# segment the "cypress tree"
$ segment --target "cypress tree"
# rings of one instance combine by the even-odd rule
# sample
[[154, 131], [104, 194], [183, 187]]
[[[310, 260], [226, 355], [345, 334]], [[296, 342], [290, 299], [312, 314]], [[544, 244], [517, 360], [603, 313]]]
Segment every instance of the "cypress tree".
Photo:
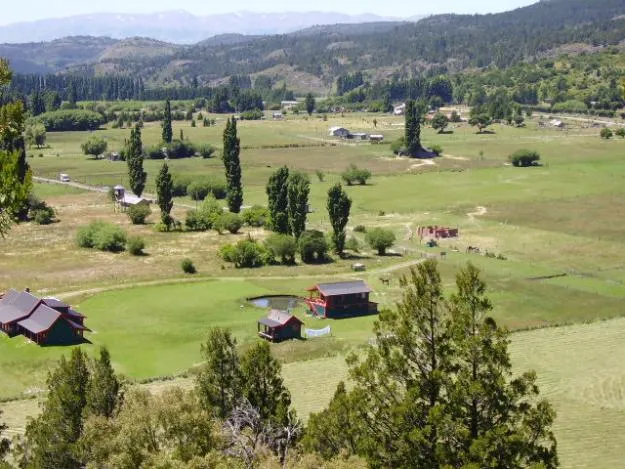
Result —
[[270, 177], [266, 188], [266, 192], [268, 197], [268, 207], [271, 219], [271, 226], [274, 232], [284, 234], [290, 234], [288, 214], [288, 183], [289, 169], [285, 166], [273, 173]]
[[161, 220], [163, 224], [168, 230], [171, 226], [173, 221], [170, 213], [173, 206], [173, 181], [168, 169], [167, 163], [164, 163], [156, 179], [157, 202], [161, 211]]
[[243, 192], [241, 182], [241, 169], [239, 156], [240, 152], [240, 140], [237, 135], [236, 121], [228, 119], [223, 136], [223, 160], [225, 168], [227, 187], [227, 200], [229, 211], [233, 213], [239, 213], [243, 200]]
[[306, 221], [308, 210], [309, 180], [306, 174], [299, 172], [294, 172], [289, 175], [287, 192], [288, 196], [288, 215], [290, 231], [298, 240], [300, 236], [305, 230]]
[[421, 120], [419, 107], [414, 100], [408, 100], [406, 104], [405, 117], [405, 144], [410, 156], [417, 156], [422, 149], [420, 135], [421, 130], [420, 128]]
[[345, 228], [348, 221], [352, 202], [345, 191], [342, 188], [340, 184], [335, 184], [328, 192], [327, 208], [329, 216], [330, 222], [333, 228], [333, 233], [332, 238], [335, 251], [338, 254], [342, 254], [344, 250], [346, 237]]
[[168, 98], [165, 103], [164, 115], [162, 125], [162, 141], [168, 144], [172, 143], [173, 136], [171, 112], [171, 106], [170, 101]]
[[110, 359], [110, 354], [105, 346], [100, 351], [100, 355], [99, 359], [93, 362], [93, 368], [87, 388], [86, 403], [86, 409], [89, 414], [94, 415], [99, 415], [107, 418], [111, 418], [117, 406], [120, 397], [121, 385], [112, 367]]
[[46, 111], [46, 107], [44, 99], [42, 94], [39, 90], [35, 90], [31, 97], [31, 114], [34, 116], [38, 116]]
[[147, 175], [143, 168], [143, 156], [140, 126], [138, 124], [131, 131], [130, 139], [127, 148], [127, 162], [129, 174], [129, 181], [131, 189], [136, 196], [140, 197], [145, 187]]

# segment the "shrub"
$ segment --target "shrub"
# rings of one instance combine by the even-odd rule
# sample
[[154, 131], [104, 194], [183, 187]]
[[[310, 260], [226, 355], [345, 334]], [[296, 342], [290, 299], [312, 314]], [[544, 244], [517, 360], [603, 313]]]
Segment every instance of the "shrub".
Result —
[[298, 249], [303, 262], [310, 263], [327, 261], [327, 255], [329, 247], [324, 235], [322, 232], [315, 230], [309, 230], [302, 233], [298, 242]]
[[197, 270], [193, 263], [191, 259], [187, 258], [186, 258], [181, 261], [181, 267], [184, 273], [190, 274], [194, 274], [198, 271]]
[[583, 101], [573, 100], [568, 101], [561, 102], [553, 105], [552, 110], [554, 112], [581, 113], [587, 113], [588, 107]]
[[407, 150], [405, 145], [405, 141], [404, 137], [400, 137], [400, 138], [391, 143], [391, 150], [393, 154], [400, 155], [405, 154]]
[[96, 159], [105, 152], [108, 146], [107, 141], [100, 137], [95, 135], [91, 135], [81, 146], [81, 148], [84, 154], [94, 156]]
[[53, 208], [48, 206], [43, 203], [44, 207], [38, 207], [31, 211], [30, 215], [33, 220], [39, 225], [47, 225], [52, 223], [55, 219], [56, 214]]
[[127, 239], [126, 233], [119, 227], [115, 225], [107, 223], [105, 223], [94, 233], [93, 242], [93, 247], [102, 251], [117, 252], [124, 251]]
[[28, 124], [41, 124], [45, 127], [46, 131], [52, 132], [63, 131], [77, 131], [96, 130], [107, 121], [100, 113], [86, 110], [58, 110], [60, 111], [47, 112], [28, 120]]
[[240, 119], [243, 120], [259, 120], [263, 118], [264, 114], [263, 112], [257, 109], [253, 109], [255, 110], [250, 110], [242, 112], [240, 115]]
[[436, 156], [440, 156], [443, 152], [443, 148], [439, 145], [436, 144], [431, 147], [432, 152], [436, 154]]
[[164, 159], [166, 155], [163, 151], [163, 147], [159, 145], [154, 145], [156, 146], [151, 146], [144, 149], [145, 154], [146, 158], [151, 159]]
[[453, 110], [450, 116], [450, 117], [449, 121], [453, 123], [457, 123], [461, 122], [461, 117], [459, 113], [455, 110]]
[[615, 135], [616, 135], [622, 138], [625, 138], [625, 127], [620, 127], [615, 131]]
[[199, 153], [202, 157], [203, 158], [207, 159], [212, 157], [213, 156], [215, 152], [215, 148], [210, 145], [206, 144], [207, 145], [202, 145], [199, 149]]
[[165, 146], [167, 156], [171, 159], [187, 158], [194, 156], [196, 152], [196, 148], [191, 142], [179, 140], [175, 140]]
[[601, 130], [600, 135], [602, 139], [610, 139], [613, 137], [613, 133], [612, 130], [606, 127]]
[[255, 205], [250, 208], [244, 211], [242, 215], [243, 222], [249, 226], [256, 227], [260, 227], [265, 226], [269, 218], [270, 214], [268, 209], [259, 205]]
[[185, 226], [188, 231], [205, 231], [211, 228], [205, 224], [204, 220], [201, 216], [198, 210], [190, 210], [186, 212]]
[[146, 219], [151, 213], [151, 208], [146, 204], [139, 204], [130, 206], [126, 212], [132, 223], [133, 224], [138, 225], [145, 224]]
[[210, 194], [217, 199], [221, 199], [225, 198], [227, 194], [227, 190], [225, 181], [215, 178], [204, 178], [191, 182], [186, 189], [187, 194], [194, 200], [203, 200]]
[[371, 248], [377, 250], [378, 255], [383, 255], [387, 252], [385, 251], [392, 246], [396, 240], [395, 235], [392, 231], [386, 229], [380, 228], [375, 228], [368, 231], [365, 237], [366, 242], [368, 243]]
[[345, 247], [345, 249], [355, 252], [359, 252], [360, 248], [360, 244], [356, 238], [352, 237], [350, 237], [350, 238], [346, 240]]
[[139, 237], [130, 237], [127, 241], [126, 248], [129, 253], [134, 256], [140, 256], [144, 254], [143, 249], [145, 249], [145, 243], [143, 239]]
[[353, 164], [351, 164], [346, 171], [343, 172], [341, 176], [343, 180], [348, 184], [346, 185], [351, 185], [355, 182], [357, 182], [361, 185], [366, 185], [367, 181], [371, 176], [371, 172], [367, 169], [361, 169]]
[[361, 233], [365, 233], [366, 231], [366, 227], [363, 225], [358, 225], [354, 227], [353, 231], [356, 232]]
[[80, 227], [77, 233], [77, 243], [79, 247], [88, 248], [94, 248], [94, 235], [100, 228], [104, 223], [100, 221], [95, 221], [86, 226]]
[[297, 241], [293, 237], [288, 235], [275, 233], [270, 236], [265, 242], [265, 246], [273, 258], [279, 258], [281, 263], [287, 265], [291, 265], [295, 263], [295, 256], [297, 252]]
[[216, 222], [216, 229], [221, 232], [221, 230], [228, 230], [231, 234], [235, 234], [239, 231], [243, 224], [241, 217], [237, 213], [226, 212], [221, 215]]
[[185, 175], [185, 176], [178, 174], [173, 174], [172, 181], [173, 179], [173, 195], [178, 197], [182, 197], [188, 195], [188, 187], [192, 181], [191, 177]]
[[236, 245], [228, 245], [221, 247], [220, 254], [224, 261], [234, 263], [236, 268], [252, 268], [259, 267], [265, 264], [268, 256], [265, 248], [252, 239], [240, 240]]
[[531, 166], [536, 165], [540, 159], [540, 155], [535, 151], [525, 149], [521, 149], [509, 156], [510, 162], [516, 167], [527, 167]]
[[325, 174], [322, 170], [318, 169], [315, 172], [317, 177], [318, 177], [319, 182], [323, 182], [325, 178]]
[[216, 223], [223, 216], [223, 208], [212, 195], [208, 195], [203, 201], [198, 210], [191, 210], [187, 212], [185, 223], [187, 229], [191, 231], [205, 231], [214, 228]]

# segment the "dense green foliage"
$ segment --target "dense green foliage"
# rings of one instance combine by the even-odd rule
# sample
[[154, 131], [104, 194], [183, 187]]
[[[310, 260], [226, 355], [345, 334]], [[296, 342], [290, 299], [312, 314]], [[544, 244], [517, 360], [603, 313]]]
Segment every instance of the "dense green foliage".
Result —
[[108, 146], [108, 142], [101, 137], [96, 135], [92, 135], [81, 145], [81, 149], [85, 155], [92, 156], [97, 159], [106, 152]]
[[288, 177], [287, 182], [288, 218], [290, 233], [297, 238], [304, 232], [306, 225], [306, 220], [309, 208], [308, 202], [308, 198], [310, 190], [310, 181], [306, 174], [299, 172], [291, 172]]
[[131, 131], [130, 139], [126, 149], [126, 160], [128, 167], [128, 171], [130, 188], [136, 196], [141, 197], [144, 189], [147, 178], [147, 174], [143, 168], [143, 150], [141, 138], [141, 129], [139, 125], [136, 125]]
[[106, 122], [102, 115], [96, 112], [85, 110], [59, 110], [57, 111], [47, 112], [36, 117], [29, 119], [29, 123], [38, 124], [42, 124], [48, 132], [79, 131], [96, 130]]
[[163, 119], [162, 124], [162, 138], [163, 142], [167, 144], [171, 144], [173, 137], [172, 123], [171, 106], [170, 101], [168, 98], [165, 103], [165, 107]]
[[139, 256], [144, 255], [144, 250], [146, 246], [145, 242], [142, 238], [137, 236], [132, 236], [134, 237], [129, 237], [126, 244], [126, 248], [129, 253], [134, 256]]
[[158, 204], [161, 212], [161, 223], [168, 229], [172, 226], [173, 220], [170, 214], [171, 210], [173, 207], [173, 182], [167, 165], [165, 162], [158, 173], [156, 180], [157, 204]]
[[241, 167], [239, 155], [240, 153], [240, 140], [237, 135], [236, 119], [228, 119], [223, 136], [223, 160], [225, 168], [227, 187], [227, 201], [230, 212], [235, 213], [239, 213], [243, 200], [243, 192], [241, 178]]
[[292, 236], [278, 233], [274, 233], [265, 240], [265, 246], [274, 259], [278, 258], [280, 263], [287, 265], [291, 265], [295, 264], [295, 256], [298, 250], [297, 241]]
[[516, 167], [525, 167], [537, 165], [540, 160], [540, 156], [538, 152], [532, 150], [522, 149], [515, 152], [509, 156], [509, 161]]
[[382, 228], [376, 227], [366, 231], [365, 239], [371, 248], [377, 250], [378, 255], [384, 255], [387, 249], [393, 246], [396, 240], [395, 235], [392, 231]]
[[129, 206], [126, 212], [129, 218], [133, 224], [138, 225], [145, 224], [146, 219], [148, 218], [151, 213], [151, 207], [147, 204], [137, 204]]
[[113, 224], [101, 221], [95, 221], [87, 225], [80, 228], [77, 233], [77, 245], [84, 248], [95, 248], [103, 251], [118, 252], [125, 250], [127, 238], [126, 234], [122, 228]]
[[227, 231], [233, 234], [237, 234], [243, 225], [243, 221], [241, 217], [236, 213], [226, 212], [219, 217], [216, 222], [216, 229], [219, 231]]
[[244, 239], [233, 245], [229, 244], [224, 246], [220, 249], [220, 255], [224, 261], [229, 262], [234, 264], [236, 268], [255, 268], [260, 267], [266, 264], [268, 259], [268, 253], [264, 246], [251, 239]]
[[268, 208], [270, 215], [270, 219], [271, 229], [277, 233], [286, 234], [290, 234], [291, 230], [289, 225], [288, 204], [288, 188], [289, 172], [288, 168], [284, 166], [275, 171], [270, 177], [266, 187], [266, 191], [268, 198]]
[[256, 227], [260, 227], [265, 226], [269, 223], [270, 217], [270, 213], [268, 209], [262, 206], [258, 205], [254, 205], [242, 213], [242, 218], [245, 224], [249, 226]]
[[198, 271], [197, 270], [192, 260], [188, 258], [184, 258], [181, 262], [181, 269], [182, 269], [184, 273], [190, 274], [194, 274]]
[[342, 180], [349, 186], [355, 183], [362, 185], [366, 185], [368, 180], [371, 178], [371, 171], [365, 168], [358, 168], [355, 164], [351, 164], [341, 175]]
[[333, 230], [332, 235], [332, 242], [334, 250], [338, 254], [342, 254], [345, 247], [346, 236], [345, 229], [348, 222], [352, 201], [347, 194], [342, 188], [339, 183], [329, 189], [328, 193], [327, 208], [330, 221]]
[[328, 260], [328, 252], [329, 248], [328, 243], [323, 232], [315, 230], [309, 230], [302, 233], [298, 241], [298, 250], [303, 262], [308, 263], [320, 263]]

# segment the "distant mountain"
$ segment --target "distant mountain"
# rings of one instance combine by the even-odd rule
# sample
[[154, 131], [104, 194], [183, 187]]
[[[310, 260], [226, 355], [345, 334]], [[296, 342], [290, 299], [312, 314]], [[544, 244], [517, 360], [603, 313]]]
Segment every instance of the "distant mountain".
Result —
[[116, 39], [122, 39], [139, 36], [180, 44], [189, 44], [198, 42], [210, 37], [223, 34], [261, 35], [289, 33], [315, 25], [364, 23], [392, 20], [397, 18], [384, 18], [373, 14], [353, 15], [331, 12], [300, 12], [266, 13], [243, 12], [206, 16], [202, 17], [193, 15], [185, 11], [176, 10], [150, 14], [119, 14], [111, 13], [84, 15], [11, 24], [0, 27], [0, 43], [18, 43], [48, 41], [69, 36], [104, 36]]

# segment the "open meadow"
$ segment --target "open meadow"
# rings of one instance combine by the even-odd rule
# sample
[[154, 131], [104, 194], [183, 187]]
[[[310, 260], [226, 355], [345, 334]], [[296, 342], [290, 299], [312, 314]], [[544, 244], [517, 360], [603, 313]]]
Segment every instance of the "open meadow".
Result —
[[[239, 123], [245, 206], [266, 204], [265, 185], [270, 174], [283, 165], [306, 172], [311, 180], [309, 227], [328, 231], [330, 227], [325, 207], [328, 189], [352, 163], [373, 173], [368, 185], [346, 187], [353, 202], [348, 231], [363, 247], [357, 255], [322, 265], [272, 266], [255, 269], [236, 269], [219, 258], [219, 247], [249, 236], [261, 240], [269, 234], [261, 228], [245, 228], [237, 235], [202, 232], [158, 233], [152, 228], [158, 217], [156, 205], [147, 225], [132, 225], [126, 215], [116, 212], [107, 194], [56, 184], [37, 184], [34, 192], [57, 210], [59, 222], [47, 226], [17, 225], [0, 244], [0, 290], [26, 288], [65, 299], [87, 316], [86, 324], [93, 330], [83, 348], [94, 353], [100, 344], [109, 347], [116, 369], [131, 379], [149, 381], [160, 377], [187, 376], [201, 360], [199, 347], [209, 326], [230, 327], [242, 347], [256, 340], [256, 321], [266, 312], [247, 303], [245, 298], [269, 294], [306, 295], [306, 288], [320, 281], [361, 278], [374, 288], [373, 300], [388, 308], [402, 295], [398, 279], [425, 257], [437, 257], [446, 288], [453, 289], [455, 272], [469, 260], [480, 268], [488, 286], [496, 320], [514, 331], [511, 350], [516, 371], [536, 369], [541, 389], [557, 408], [556, 430], [563, 467], [617, 467], [624, 440], [625, 370], [622, 364], [625, 324], [625, 295], [625, 167], [623, 139], [601, 140], [596, 129], [572, 125], [567, 130], [539, 128], [535, 119], [522, 128], [493, 125], [491, 134], [478, 134], [464, 123], [444, 135], [425, 128], [422, 138], [426, 146], [442, 145], [443, 156], [430, 160], [393, 157], [389, 143], [402, 135], [403, 118], [350, 113], [322, 119], [288, 115], [285, 121], [245, 121]], [[283, 362], [285, 378], [301, 415], [320, 410], [332, 396], [337, 382], [346, 377], [345, 355], [368, 344], [375, 316], [328, 322], [301, 315], [309, 329], [331, 325], [332, 337], [272, 345], [275, 354]], [[92, 186], [127, 184], [127, 163], [89, 159], [81, 154], [80, 145], [89, 137], [87, 132], [48, 133], [49, 149], [31, 149], [29, 161], [36, 177], [57, 179], [59, 173], [68, 173], [72, 180]], [[0, 399], [39, 393], [49, 369], [68, 348], [39, 348], [20, 337], [0, 337]], [[146, 255], [138, 257], [79, 249], [75, 241], [77, 229], [93, 220], [107, 220], [146, 240]], [[209, 175], [223, 177], [223, 163], [219, 157], [224, 121], [223, 115], [214, 127], [191, 127], [189, 122], [174, 122], [174, 136], [181, 131], [192, 143], [217, 146], [216, 158], [168, 160], [172, 173], [194, 177]], [[356, 225], [391, 228], [398, 238], [391, 255], [379, 257], [365, 245], [363, 234], [352, 231]], [[430, 225], [458, 227], [460, 236], [430, 248], [416, 234], [417, 227]], [[384, 134], [386, 144], [353, 143], [328, 137], [330, 126], [342, 126], [354, 131]], [[540, 152], [542, 166], [519, 169], [508, 164], [507, 155], [524, 147]], [[2, 403], [8, 422], [20, 427], [25, 415], [36, 410], [36, 400]], [[129, 129], [106, 129], [95, 132], [109, 141], [109, 150], [120, 151]], [[156, 122], [143, 128], [143, 145], [158, 144], [161, 129]], [[145, 160], [148, 193], [154, 193], [154, 178], [163, 161]], [[197, 203], [186, 197], [175, 201], [173, 216], [184, 221], [185, 212]], [[199, 272], [194, 277], [181, 273], [180, 260], [191, 257]], [[352, 272], [353, 262], [364, 263], [366, 272]], [[481, 254], [466, 252], [469, 246], [479, 248]], [[324, 171], [323, 182], [315, 175], [316, 170]]]

